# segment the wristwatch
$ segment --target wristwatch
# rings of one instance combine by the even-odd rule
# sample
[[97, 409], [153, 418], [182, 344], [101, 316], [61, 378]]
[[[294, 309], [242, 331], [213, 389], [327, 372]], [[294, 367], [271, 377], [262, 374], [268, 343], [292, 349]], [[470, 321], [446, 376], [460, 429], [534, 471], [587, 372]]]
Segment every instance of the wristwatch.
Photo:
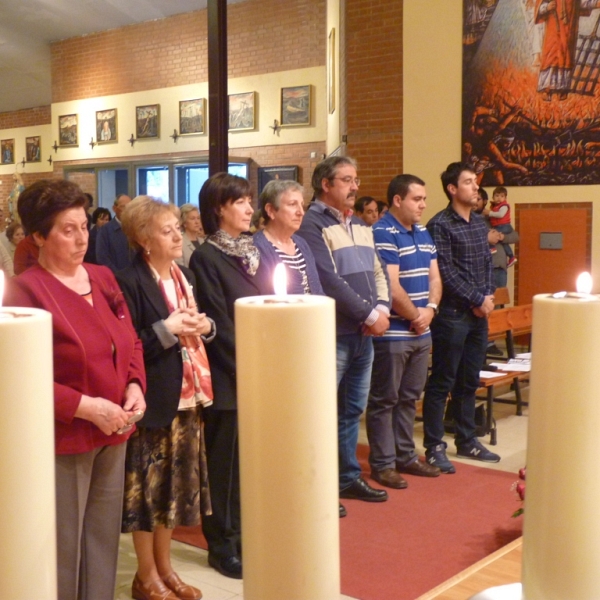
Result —
[[429, 308], [433, 309], [434, 313], [434, 316], [437, 316], [439, 312], [439, 309], [438, 304], [432, 303], [428, 303], [425, 308]]

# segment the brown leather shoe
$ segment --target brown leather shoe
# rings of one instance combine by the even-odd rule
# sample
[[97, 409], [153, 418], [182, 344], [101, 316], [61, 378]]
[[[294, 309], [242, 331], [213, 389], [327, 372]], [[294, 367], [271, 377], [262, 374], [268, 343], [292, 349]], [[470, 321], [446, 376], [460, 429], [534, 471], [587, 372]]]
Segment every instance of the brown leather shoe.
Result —
[[174, 571], [166, 577], [162, 577], [163, 581], [168, 588], [175, 593], [180, 600], [199, 600], [202, 598], [202, 594], [200, 590], [190, 585], [184, 583]]
[[165, 585], [162, 580], [157, 580], [153, 581], [148, 584], [144, 584], [139, 578], [137, 572], [132, 584], [131, 596], [135, 600], [179, 600], [178, 596], [173, 593]]
[[407, 488], [408, 484], [398, 471], [392, 468], [388, 468], [381, 471], [371, 470], [371, 478], [382, 485], [396, 489], [403, 489]]
[[423, 462], [418, 458], [407, 465], [401, 467], [397, 465], [397, 471], [406, 474], [425, 477], [436, 477], [441, 474], [441, 470], [437, 467], [426, 462]]

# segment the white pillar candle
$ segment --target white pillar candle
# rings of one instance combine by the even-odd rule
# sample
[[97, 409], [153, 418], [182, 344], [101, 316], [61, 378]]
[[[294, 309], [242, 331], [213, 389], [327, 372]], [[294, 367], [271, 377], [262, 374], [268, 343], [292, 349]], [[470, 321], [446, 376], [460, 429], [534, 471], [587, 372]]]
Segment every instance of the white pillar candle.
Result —
[[582, 294], [557, 298], [546, 295], [535, 296], [533, 304], [532, 370], [531, 374], [523, 558], [523, 595], [528, 600], [590, 600], [600, 597], [600, 480], [597, 451], [600, 434], [600, 303], [599, 297]]
[[334, 600], [340, 593], [337, 422], [334, 300], [325, 296], [246, 297], [235, 302], [235, 310], [241, 485], [244, 600]]
[[2, 536], [0, 547], [0, 562], [2, 569], [0, 580], [0, 599], [27, 600], [35, 599], [53, 600], [57, 598], [55, 508], [53, 371], [52, 358], [52, 324], [50, 312], [31, 308], [8, 308], [0, 308], [0, 414], [1, 418], [0, 439], [0, 529]]

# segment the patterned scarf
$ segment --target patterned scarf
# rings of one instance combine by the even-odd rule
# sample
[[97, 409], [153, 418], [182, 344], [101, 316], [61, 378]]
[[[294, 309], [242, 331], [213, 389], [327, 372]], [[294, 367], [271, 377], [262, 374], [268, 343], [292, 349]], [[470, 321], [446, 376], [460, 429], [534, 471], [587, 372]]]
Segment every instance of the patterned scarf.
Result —
[[[183, 335], [178, 335], [181, 348], [181, 355], [183, 363], [183, 379], [179, 406], [179, 410], [191, 409], [199, 404], [204, 407], [212, 405], [213, 393], [211, 375], [206, 351], [201, 337], [197, 335]], [[198, 309], [190, 286], [178, 265], [173, 262], [170, 267], [170, 273], [175, 285], [175, 290], [179, 308]], [[174, 307], [168, 298], [163, 283], [157, 271], [148, 263], [151, 270], [157, 281], [170, 313], [174, 311]]]
[[252, 235], [240, 234], [237, 238], [233, 238], [223, 230], [219, 229], [216, 233], [207, 237], [206, 241], [216, 247], [227, 255], [237, 258], [245, 272], [250, 275], [254, 276], [258, 268], [260, 260], [260, 254], [258, 248], [254, 245]]

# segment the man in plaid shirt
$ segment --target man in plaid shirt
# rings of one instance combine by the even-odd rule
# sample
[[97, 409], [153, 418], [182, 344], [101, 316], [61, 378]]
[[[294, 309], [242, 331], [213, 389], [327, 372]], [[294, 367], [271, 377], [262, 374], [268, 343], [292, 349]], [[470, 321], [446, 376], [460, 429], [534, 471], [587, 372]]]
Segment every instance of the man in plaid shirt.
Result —
[[433, 349], [431, 374], [425, 390], [423, 410], [424, 428], [424, 441], [427, 461], [445, 473], [455, 473], [455, 468], [447, 458], [443, 424], [445, 407], [449, 393], [452, 398], [452, 415], [456, 425], [455, 441], [458, 456], [486, 462], [498, 462], [501, 458], [483, 446], [475, 435], [475, 394], [479, 384], [479, 372], [484, 362], [488, 336], [487, 318], [494, 307], [492, 272], [492, 260], [487, 239], [488, 230], [483, 218], [471, 210], [476, 206], [478, 187], [475, 174], [467, 164], [451, 163], [441, 176], [443, 188], [449, 200], [449, 205], [430, 220], [427, 227], [435, 243], [438, 255], [438, 264], [443, 284], [443, 292], [438, 314], [431, 324]]

